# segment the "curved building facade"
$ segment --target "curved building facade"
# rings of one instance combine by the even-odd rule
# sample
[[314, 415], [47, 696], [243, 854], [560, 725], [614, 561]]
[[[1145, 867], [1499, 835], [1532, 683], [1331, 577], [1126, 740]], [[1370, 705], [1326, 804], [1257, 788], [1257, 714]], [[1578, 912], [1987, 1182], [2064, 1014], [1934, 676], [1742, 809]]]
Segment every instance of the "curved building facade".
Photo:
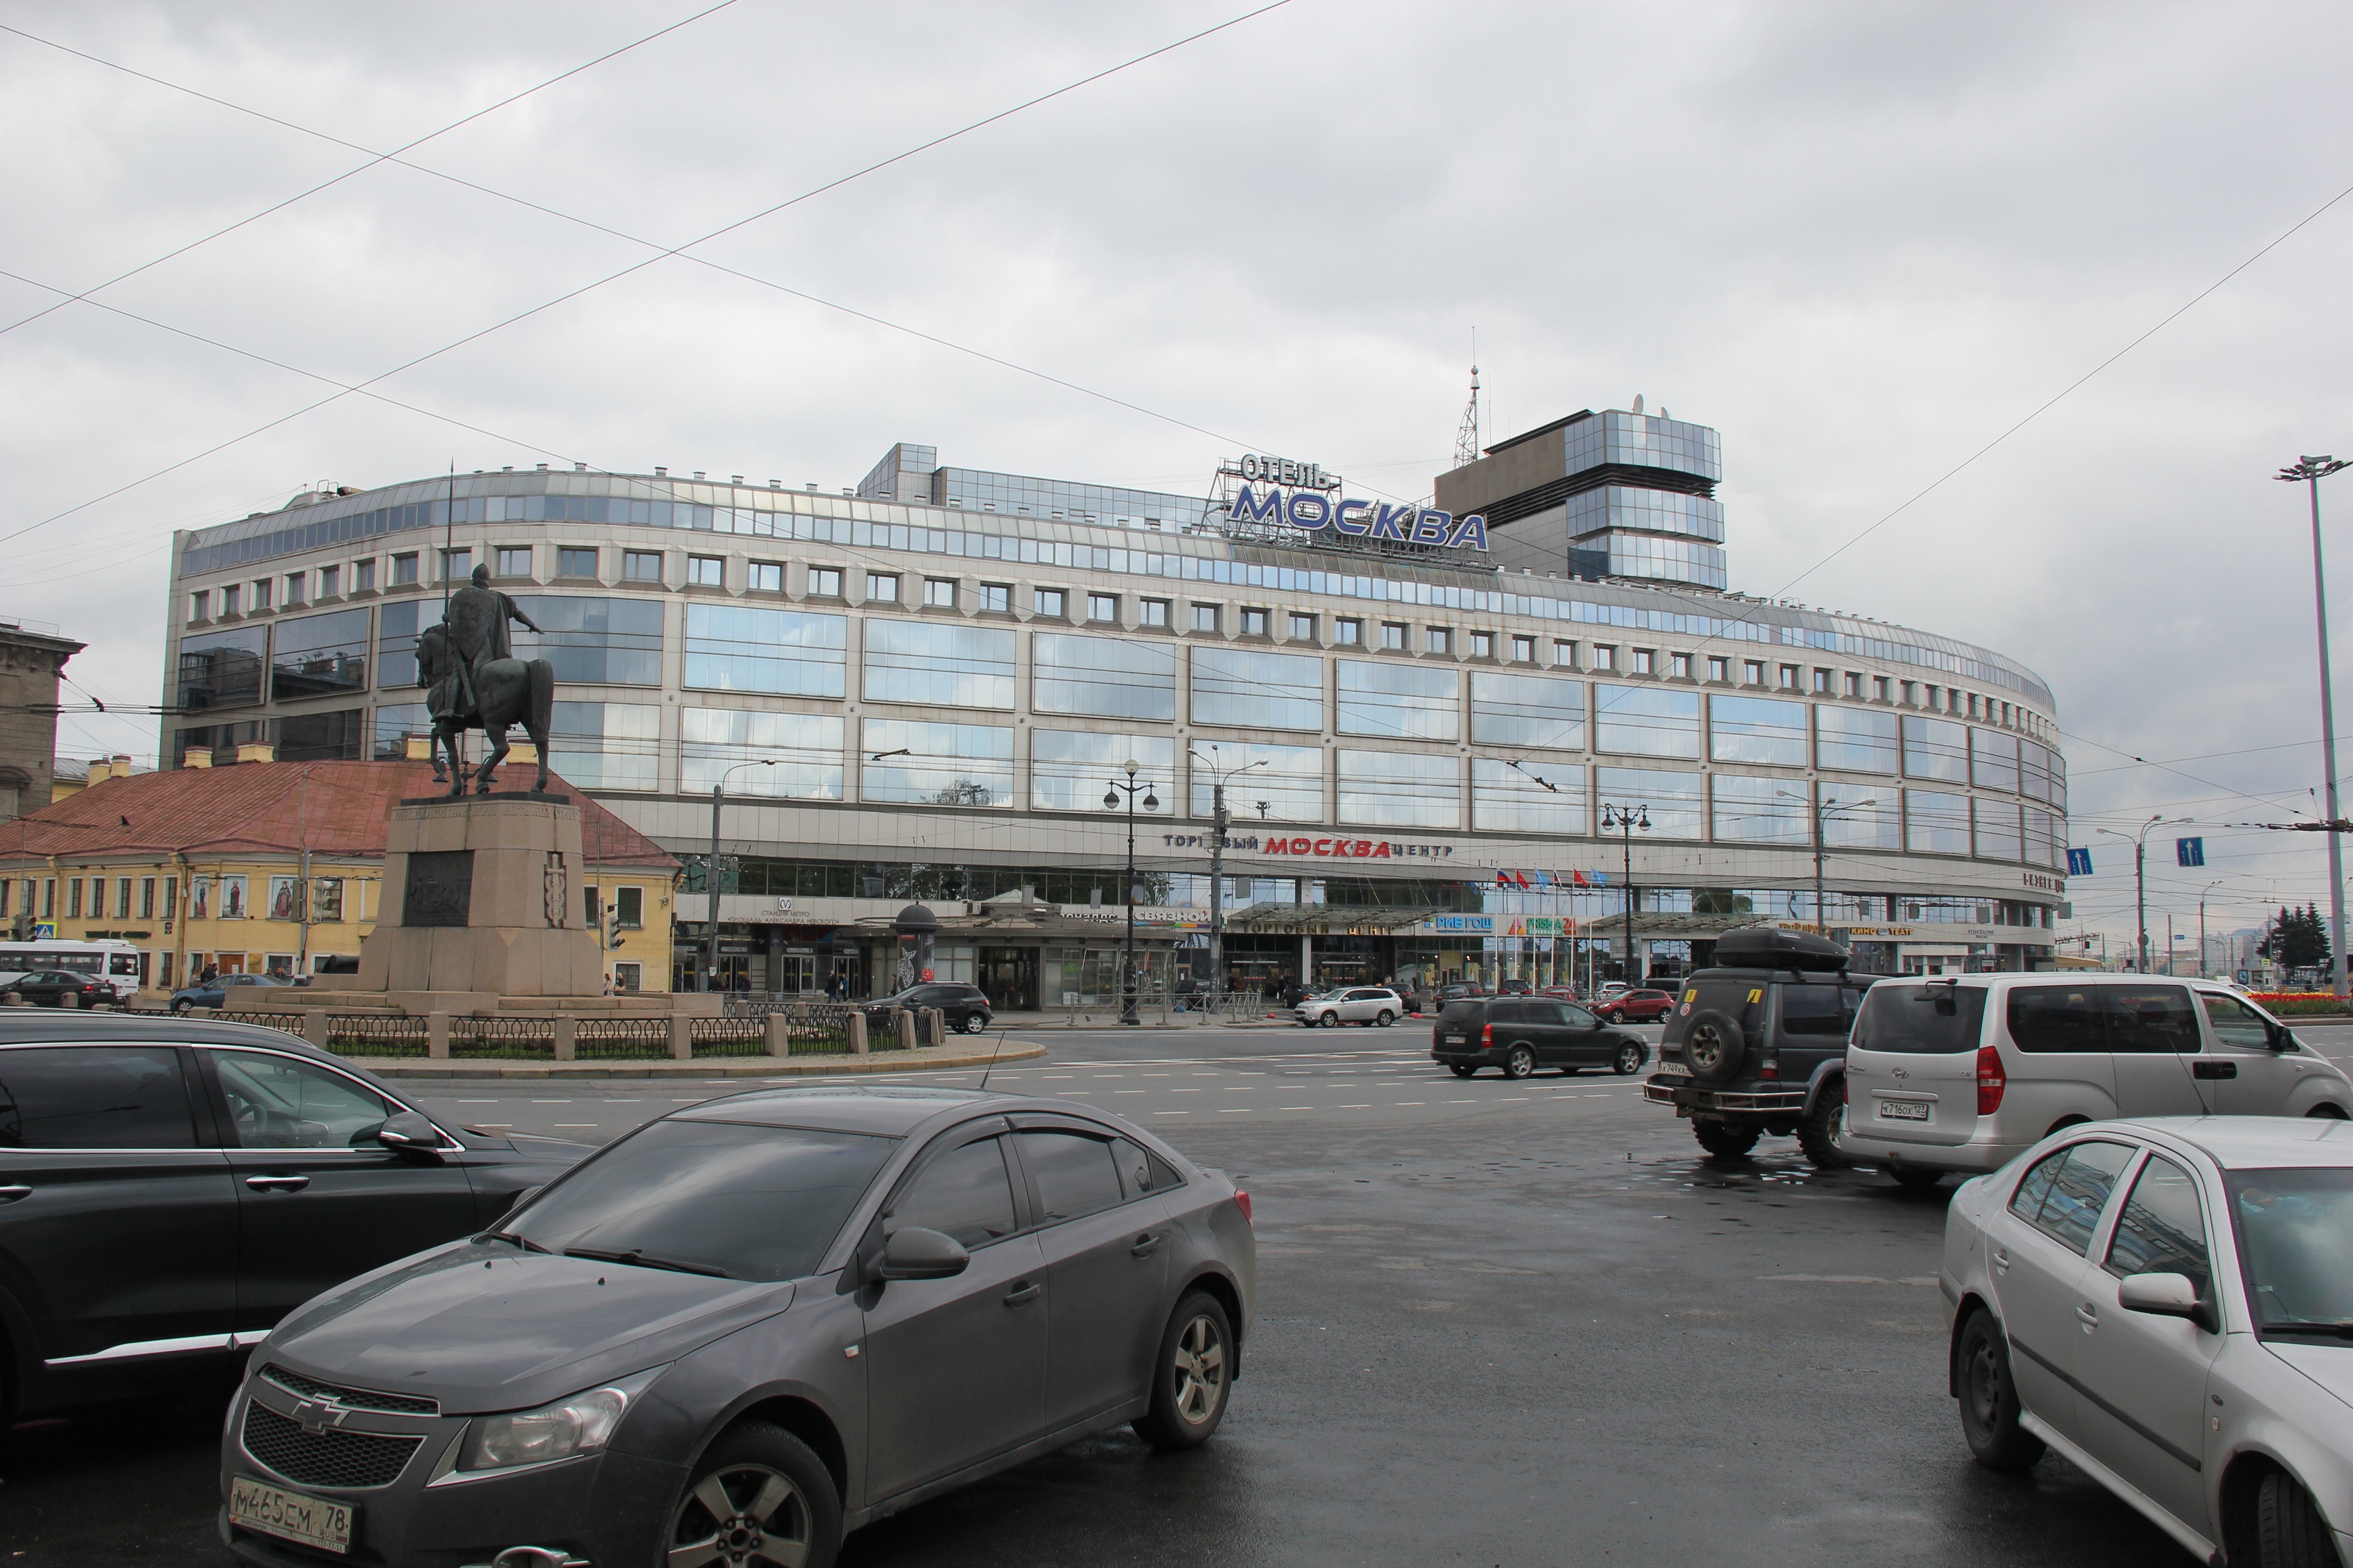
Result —
[[[1685, 587], [1384, 558], [1229, 536], [1201, 500], [937, 468], [930, 447], [899, 446], [856, 495], [656, 474], [511, 470], [297, 497], [284, 509], [176, 537], [162, 760], [397, 756], [426, 726], [413, 647], [449, 585], [483, 563], [542, 629], [514, 632], [517, 654], [551, 659], [557, 678], [554, 767], [689, 864], [679, 916], [701, 921], [715, 786], [723, 782], [721, 981], [765, 992], [887, 988], [897, 959], [885, 920], [913, 899], [944, 914], [934, 965], [1016, 1005], [1091, 1005], [1117, 987], [1128, 821], [1103, 800], [1136, 762], [1139, 917], [1151, 984], [1207, 978], [1214, 798], [1222, 779], [1230, 819], [1222, 865], [1228, 978], [1609, 978], [1625, 966], [1630, 889], [1637, 972], [1654, 977], [1702, 960], [1717, 931], [1762, 921], [1811, 923], [1819, 835], [1827, 923], [1885, 972], [2031, 967], [2049, 958], [2063, 886], [2066, 787], [2051, 691], [2032, 671], [1988, 649], [1922, 631]], [[706, 931], [681, 924], [680, 983], [691, 984]]]

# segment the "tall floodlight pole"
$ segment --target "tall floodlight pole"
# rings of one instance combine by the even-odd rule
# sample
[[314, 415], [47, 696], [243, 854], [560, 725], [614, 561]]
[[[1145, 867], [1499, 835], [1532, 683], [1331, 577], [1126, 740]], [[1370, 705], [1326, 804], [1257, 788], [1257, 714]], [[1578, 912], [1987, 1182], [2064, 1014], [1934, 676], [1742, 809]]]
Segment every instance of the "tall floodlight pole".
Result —
[[2210, 966], [2207, 942], [2206, 909], [2208, 898], [2214, 888], [2219, 886], [2223, 879], [2218, 879], [2201, 890], [2199, 905], [2200, 925], [2199, 977], [2205, 978]]
[[2322, 718], [2329, 884], [2331, 896], [2331, 959], [2333, 993], [2340, 1001], [2349, 995], [2345, 931], [2345, 899], [2339, 822], [2343, 820], [2339, 805], [2318, 490], [2318, 480], [2353, 465], [2327, 455], [2306, 456], [2274, 477], [2284, 482], [2306, 482], [2309, 489]]
[[1647, 805], [1608, 804], [1604, 807], [1601, 819], [1602, 830], [1620, 832], [1622, 839], [1626, 908], [1627, 951], [1625, 979], [1630, 989], [1641, 984], [1636, 973], [1635, 924], [1635, 890], [1631, 875], [1630, 850], [1631, 833], [1637, 828], [1648, 832]]
[[1135, 783], [1139, 763], [1131, 758], [1123, 764], [1127, 783], [1113, 782], [1103, 800], [1106, 809], [1119, 809], [1122, 791], [1126, 795], [1127, 845], [1125, 899], [1126, 922], [1123, 983], [1123, 1008], [1120, 1020], [1124, 1026], [1140, 1026], [1134, 961], [1135, 913], [1134, 819], [1137, 792], [1145, 792], [1145, 810], [1156, 811], [1160, 804], [1148, 783]]
[[718, 949], [720, 920], [721, 864], [720, 839], [724, 783], [735, 772], [750, 766], [774, 766], [783, 759], [765, 758], [740, 763], [725, 770], [712, 787], [711, 844], [710, 857], [705, 869], [708, 896], [708, 925], [703, 990], [717, 991]]
[[1210, 966], [1212, 984], [1219, 994], [1228, 990], [1222, 948], [1223, 901], [1222, 889], [1222, 858], [1230, 820], [1224, 793], [1229, 781], [1249, 770], [1270, 765], [1266, 759], [1232, 766], [1220, 766], [1218, 745], [1210, 745], [1210, 759], [1188, 750], [1189, 758], [1211, 773], [1213, 783], [1213, 830], [1210, 868]]

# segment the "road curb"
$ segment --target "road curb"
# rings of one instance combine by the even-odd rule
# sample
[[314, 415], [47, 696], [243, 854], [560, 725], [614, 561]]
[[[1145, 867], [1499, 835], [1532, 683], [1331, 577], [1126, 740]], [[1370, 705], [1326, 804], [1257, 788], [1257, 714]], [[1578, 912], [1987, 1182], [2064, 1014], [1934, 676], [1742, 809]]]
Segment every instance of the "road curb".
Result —
[[1008, 1040], [994, 1051], [956, 1047], [852, 1055], [701, 1058], [684, 1061], [630, 1059], [602, 1061], [533, 1062], [500, 1059], [488, 1060], [345, 1058], [352, 1064], [383, 1079], [451, 1080], [628, 1079], [760, 1079], [871, 1074], [972, 1068], [1039, 1058], [1048, 1054], [1047, 1047], [1034, 1042]]

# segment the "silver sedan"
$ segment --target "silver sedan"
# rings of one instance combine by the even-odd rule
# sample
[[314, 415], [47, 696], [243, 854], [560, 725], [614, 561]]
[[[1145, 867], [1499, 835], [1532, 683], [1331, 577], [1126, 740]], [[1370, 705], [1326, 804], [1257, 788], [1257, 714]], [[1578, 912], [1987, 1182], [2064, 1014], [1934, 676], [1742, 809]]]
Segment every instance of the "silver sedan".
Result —
[[2353, 1128], [2342, 1121], [2227, 1117], [2079, 1123], [2052, 1135], [1999, 1171], [1961, 1186], [1948, 1211], [1941, 1282], [1951, 1324], [1948, 1379], [1974, 1458], [1992, 1469], [2023, 1470], [2052, 1447], [2172, 1535], [2200, 1560], [2272, 1568], [2341, 1568], [2353, 1555]]

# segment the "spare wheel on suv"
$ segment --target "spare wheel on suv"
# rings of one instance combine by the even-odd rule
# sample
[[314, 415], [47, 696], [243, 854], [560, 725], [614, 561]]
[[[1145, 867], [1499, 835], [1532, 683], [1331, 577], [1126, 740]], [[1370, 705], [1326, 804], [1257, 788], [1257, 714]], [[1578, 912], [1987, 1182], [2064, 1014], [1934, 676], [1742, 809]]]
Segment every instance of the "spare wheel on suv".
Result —
[[1703, 1009], [1690, 1017], [1682, 1040], [1683, 1062], [1697, 1080], [1718, 1083], [1730, 1081], [1739, 1075], [1746, 1054], [1745, 1034], [1736, 1019], [1720, 1009]]

